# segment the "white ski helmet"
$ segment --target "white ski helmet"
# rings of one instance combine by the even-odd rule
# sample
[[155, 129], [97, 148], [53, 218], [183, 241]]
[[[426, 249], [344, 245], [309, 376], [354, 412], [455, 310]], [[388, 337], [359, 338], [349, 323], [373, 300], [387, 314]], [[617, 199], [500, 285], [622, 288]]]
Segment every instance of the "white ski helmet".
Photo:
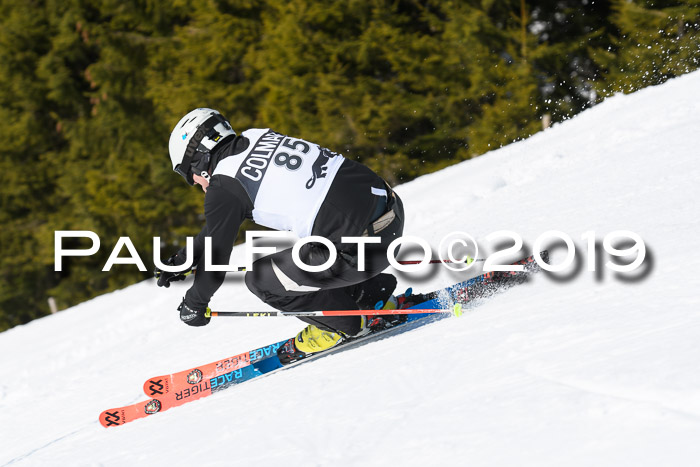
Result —
[[187, 114], [177, 123], [170, 136], [169, 145], [169, 153], [173, 166], [173, 170], [183, 176], [190, 185], [194, 185], [193, 173], [208, 178], [208, 171], [211, 151], [227, 136], [236, 134], [229, 123], [218, 111], [208, 108], [197, 108]]

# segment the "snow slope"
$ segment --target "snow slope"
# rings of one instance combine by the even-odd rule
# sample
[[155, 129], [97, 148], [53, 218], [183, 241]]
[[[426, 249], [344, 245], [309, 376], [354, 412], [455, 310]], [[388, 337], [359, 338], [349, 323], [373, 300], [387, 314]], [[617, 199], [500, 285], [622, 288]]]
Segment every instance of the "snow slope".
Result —
[[[630, 95], [613, 97], [571, 120], [523, 141], [397, 187], [408, 210], [406, 233], [426, 238], [435, 248], [446, 233], [463, 229], [482, 241], [491, 232], [507, 228], [520, 234], [529, 247], [541, 233], [555, 228], [570, 235], [576, 243], [580, 267], [554, 277], [539, 276], [529, 284], [509, 291], [460, 319], [446, 319], [403, 334], [313, 362], [122, 427], [103, 429], [96, 419], [101, 410], [146, 399], [140, 388], [147, 377], [201, 364], [291, 336], [303, 326], [294, 319], [218, 319], [206, 328], [190, 328], [180, 323], [175, 309], [188, 284], [163, 290], [149, 280], [0, 334], [0, 465], [442, 465], [696, 465], [700, 454], [700, 261], [698, 197], [700, 193], [700, 72]], [[599, 267], [598, 273], [586, 271], [584, 232], [594, 230], [599, 238], [618, 229], [632, 230], [643, 238], [649, 250], [641, 275], [632, 281]], [[266, 309], [246, 290], [240, 276], [228, 280], [211, 305], [213, 309]], [[464, 277], [437, 266], [433, 274], [400, 277], [400, 286], [426, 290]], [[554, 262], [563, 260], [564, 248], [554, 250]]]

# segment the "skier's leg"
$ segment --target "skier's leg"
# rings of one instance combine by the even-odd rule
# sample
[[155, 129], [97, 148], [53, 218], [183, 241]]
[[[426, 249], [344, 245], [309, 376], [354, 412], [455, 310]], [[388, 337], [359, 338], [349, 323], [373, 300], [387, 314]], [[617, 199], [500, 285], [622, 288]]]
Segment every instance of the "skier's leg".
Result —
[[[358, 303], [353, 295], [355, 281], [360, 282], [365, 278], [358, 278], [355, 270], [340, 256], [328, 270], [314, 273], [302, 270], [292, 261], [291, 248], [260, 259], [254, 263], [252, 271], [246, 273], [245, 280], [249, 289], [264, 302], [280, 311], [301, 311], [359, 309]], [[356, 315], [345, 317], [315, 317], [311, 320], [303, 318], [304, 322], [321, 326], [326, 330], [343, 333], [347, 335], [355, 335], [361, 331], [362, 319]], [[300, 259], [308, 265], [322, 265], [328, 257], [328, 250], [314, 244], [308, 244], [300, 250]]]
[[[334, 183], [316, 219], [313, 234], [324, 236], [334, 242], [338, 254], [331, 267], [322, 272], [310, 273], [298, 267], [292, 260], [291, 249], [279, 252], [256, 261], [253, 270], [246, 274], [246, 283], [250, 290], [268, 304], [283, 311], [331, 310], [373, 308], [378, 300], [386, 301], [397, 284], [392, 276], [380, 273], [389, 266], [386, 255], [389, 244], [403, 233], [404, 214], [402, 202], [383, 181], [364, 167], [343, 164], [347, 170], [342, 183]], [[309, 325], [295, 337], [291, 339], [277, 352], [281, 362], [288, 363], [307, 355], [332, 348], [346, 336], [358, 336], [370, 330], [367, 320], [362, 317], [323, 317], [303, 318]], [[330, 253], [327, 248], [314, 244], [306, 244], [300, 250], [299, 258], [307, 265], [321, 265], [327, 262]], [[341, 243], [342, 236], [378, 236], [381, 243], [365, 245], [365, 269], [358, 271], [358, 245]]]
[[[361, 309], [373, 309], [378, 300], [386, 301], [396, 286], [395, 278], [388, 274], [380, 274], [389, 264], [385, 254], [389, 244], [403, 232], [403, 209], [399, 199], [395, 197], [386, 209], [392, 211], [393, 217], [378, 230], [370, 225], [382, 243], [367, 245], [365, 249], [365, 271], [357, 271], [358, 254], [356, 245], [337, 244], [338, 253], [335, 261], [327, 270], [319, 272], [308, 272], [297, 266], [292, 259], [291, 249], [284, 250], [257, 260], [245, 277], [247, 287], [264, 302], [277, 309], [284, 311], [299, 311]], [[324, 326], [330, 330], [343, 332], [348, 335], [354, 335], [361, 331], [361, 320], [357, 317], [315, 317], [313, 324]], [[307, 265], [314, 266], [326, 263], [330, 254], [326, 247], [309, 242], [299, 250], [300, 260]]]

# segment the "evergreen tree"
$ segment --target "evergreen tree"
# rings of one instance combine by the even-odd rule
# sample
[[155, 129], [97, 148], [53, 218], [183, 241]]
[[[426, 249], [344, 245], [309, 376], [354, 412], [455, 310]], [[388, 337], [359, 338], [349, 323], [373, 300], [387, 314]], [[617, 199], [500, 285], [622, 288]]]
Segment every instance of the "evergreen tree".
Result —
[[602, 53], [597, 56], [599, 62], [606, 68], [605, 81], [598, 82], [598, 87], [604, 96], [617, 92], [632, 92], [646, 86], [660, 84], [668, 79], [694, 70], [700, 67], [700, 0], [613, 0], [612, 20], [619, 30], [612, 40], [612, 45], [606, 53]]
[[[276, 4], [263, 15], [263, 27], [266, 33], [253, 54], [262, 100], [260, 104], [260, 121], [281, 131], [305, 137], [342, 152], [367, 164], [392, 182], [414, 177], [425, 169], [423, 162], [453, 157], [456, 145], [449, 135], [440, 132], [445, 100], [444, 83], [440, 82], [443, 45], [440, 40], [444, 14], [440, 2], [328, 1], [295, 0]], [[435, 148], [437, 139], [447, 150]]]
[[534, 70], [543, 102], [544, 110], [552, 115], [552, 121], [559, 121], [570, 117], [597, 102], [598, 98], [593, 84], [596, 80], [601, 79], [599, 66], [593, 58], [601, 51], [609, 46], [609, 35], [615, 30], [609, 18], [611, 12], [609, 2], [603, 1], [568, 0], [546, 0], [533, 3], [528, 29], [537, 39], [537, 46], [529, 58], [534, 62]]
[[0, 214], [0, 241], [3, 251], [0, 259], [0, 330], [32, 319], [48, 312], [44, 291], [51, 283], [52, 275], [40, 253], [42, 236], [46, 232], [50, 216], [60, 205], [55, 196], [56, 189], [54, 168], [56, 156], [65, 143], [59, 131], [48, 95], [47, 83], [39, 77], [43, 56], [51, 51], [51, 14], [40, 1], [19, 3], [2, 1], [0, 5], [4, 13], [0, 19], [0, 119], [4, 126], [5, 141], [0, 151], [0, 172], [3, 178], [0, 194], [1, 209]]
[[[119, 237], [129, 236], [149, 269], [153, 236], [161, 236], [163, 258], [202, 227], [202, 193], [183, 184], [170, 168], [167, 139], [175, 123], [188, 111], [201, 106], [219, 109], [239, 132], [251, 127], [268, 127], [314, 141], [367, 164], [392, 183], [402, 182], [535, 133], [545, 112], [556, 121], [570, 117], [611, 92], [635, 90], [696, 69], [700, 58], [700, 3], [696, 0], [541, 0], [391, 0], [290, 0], [286, 2], [242, 0], [165, 1], [69, 0], [30, 0], [24, 3], [0, 1], [0, 117], [5, 125], [6, 143], [0, 151], [1, 201], [0, 330], [48, 313], [47, 297], [53, 295], [61, 308], [149, 276], [132, 266], [115, 265], [109, 274], [100, 272]], [[62, 273], [53, 272], [55, 230], [92, 230], [100, 236], [103, 248], [95, 256], [66, 259]], [[86, 240], [71, 240], [66, 248], [87, 248]]]
[[463, 108], [468, 116], [456, 117], [467, 147], [461, 158], [474, 156], [533, 133], [539, 129], [539, 99], [536, 76], [533, 71], [528, 55], [535, 46], [535, 37], [527, 32], [528, 11], [520, 9], [525, 5], [519, 2], [490, 2], [456, 3], [452, 8], [445, 36], [446, 43], [454, 56], [450, 60], [463, 66], [464, 70], [459, 76], [460, 80], [453, 84], [452, 91], [459, 89], [459, 95], [464, 103]]

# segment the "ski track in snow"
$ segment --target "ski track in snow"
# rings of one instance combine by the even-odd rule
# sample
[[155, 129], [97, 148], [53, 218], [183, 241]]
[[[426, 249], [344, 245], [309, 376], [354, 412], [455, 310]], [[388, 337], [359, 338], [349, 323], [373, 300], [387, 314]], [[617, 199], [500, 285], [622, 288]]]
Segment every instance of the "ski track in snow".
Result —
[[[553, 228], [570, 234], [576, 244], [578, 265], [564, 271], [566, 281], [542, 274], [456, 319], [445, 319], [232, 388], [205, 399], [120, 427], [104, 430], [96, 419], [102, 410], [145, 400], [140, 386], [149, 377], [195, 366], [289, 337], [304, 327], [295, 319], [219, 319], [204, 328], [190, 328], [180, 323], [175, 309], [190, 282], [159, 290], [151, 280], [96, 298], [72, 308], [0, 334], [0, 465], [152, 465], [424, 465], [428, 464], [614, 466], [695, 465], [700, 455], [700, 309], [699, 250], [700, 214], [695, 201], [700, 193], [700, 71], [633, 94], [615, 96], [576, 117], [525, 140], [397, 187], [407, 209], [406, 234], [423, 237], [436, 249], [445, 234], [464, 230], [482, 242], [489, 233], [504, 229], [518, 232], [529, 249], [540, 234]], [[628, 280], [604, 268], [595, 273], [587, 271], [584, 232], [594, 230], [599, 238], [621, 228], [638, 233], [648, 246], [648, 259], [637, 280]], [[213, 299], [212, 309], [267, 309], [246, 288], [235, 272]], [[438, 266], [420, 275], [399, 274], [399, 289], [429, 290], [469, 277]], [[563, 248], [552, 249], [553, 263], [564, 260]], [[243, 263], [244, 251], [237, 246], [234, 264]]]

